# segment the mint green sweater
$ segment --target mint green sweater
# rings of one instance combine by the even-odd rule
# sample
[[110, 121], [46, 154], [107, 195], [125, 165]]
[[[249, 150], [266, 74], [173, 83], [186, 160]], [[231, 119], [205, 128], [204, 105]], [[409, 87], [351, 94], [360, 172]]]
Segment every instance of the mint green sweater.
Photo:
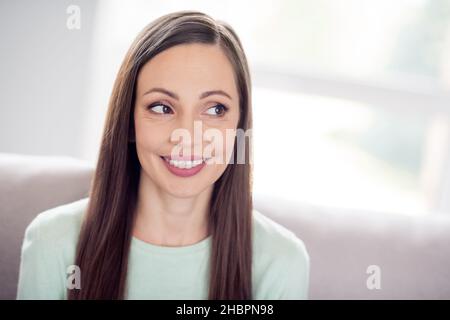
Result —
[[[83, 214], [88, 202], [87, 198], [48, 210], [38, 215], [27, 228], [22, 247], [17, 299], [66, 299], [66, 284], [69, 278], [68, 267], [74, 264], [75, 252]], [[181, 247], [167, 247], [150, 244], [133, 237], [130, 250], [126, 295], [126, 299], [207, 299], [209, 257], [211, 236], [195, 244]], [[255, 210], [253, 210], [253, 228], [254, 232], [253, 245], [252, 283], [254, 299], [307, 299], [309, 280], [309, 256], [302, 241], [290, 231]], [[83, 287], [83, 278], [81, 269], [81, 287]]]

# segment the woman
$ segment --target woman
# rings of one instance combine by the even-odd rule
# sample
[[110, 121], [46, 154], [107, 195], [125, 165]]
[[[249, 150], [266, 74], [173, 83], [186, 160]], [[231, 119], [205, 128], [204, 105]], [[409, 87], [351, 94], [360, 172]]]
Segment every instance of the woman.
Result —
[[184, 11], [166, 15], [149, 24], [137, 37], [126, 55], [118, 74], [111, 97], [97, 165], [89, 198], [49, 210], [39, 215], [27, 228], [23, 245], [18, 292], [18, 298], [81, 299], [300, 299], [308, 297], [309, 258], [302, 241], [290, 231], [252, 209], [250, 149], [246, 139], [239, 139], [238, 130], [247, 134], [251, 128], [251, 96], [249, 71], [245, 55], [239, 39], [231, 27], [200, 12]]

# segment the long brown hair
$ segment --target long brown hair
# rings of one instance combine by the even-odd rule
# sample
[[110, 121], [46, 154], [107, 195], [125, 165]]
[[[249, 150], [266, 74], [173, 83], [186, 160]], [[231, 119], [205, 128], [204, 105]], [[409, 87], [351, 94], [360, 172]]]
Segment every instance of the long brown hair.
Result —
[[[134, 41], [126, 55], [118, 73], [110, 99], [95, 175], [91, 186], [89, 203], [83, 221], [77, 247], [75, 264], [81, 268], [81, 289], [68, 290], [68, 299], [126, 299], [127, 266], [137, 199], [139, 180], [141, 167], [137, 155], [134, 140], [134, 123], [133, 116], [137, 75], [142, 66], [159, 53], [179, 44], [200, 43], [220, 46], [233, 66], [239, 97], [240, 116], [237, 128], [245, 130], [251, 128], [251, 84], [247, 62], [241, 42], [232, 28], [226, 23], [215, 20], [203, 13], [194, 11], [181, 11], [162, 16], [145, 27]], [[234, 153], [235, 157], [239, 148], [244, 148], [246, 160], [244, 164], [229, 164], [222, 175], [214, 184], [208, 222], [212, 241], [210, 257], [209, 299], [252, 299], [252, 209], [250, 152], [248, 144], [235, 138]]]

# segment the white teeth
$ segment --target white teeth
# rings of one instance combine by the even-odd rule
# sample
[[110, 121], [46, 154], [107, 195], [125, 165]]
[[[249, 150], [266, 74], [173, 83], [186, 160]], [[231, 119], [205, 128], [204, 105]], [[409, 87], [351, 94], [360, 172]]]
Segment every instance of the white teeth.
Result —
[[204, 161], [200, 159], [192, 161], [174, 160], [168, 160], [168, 158], [164, 158], [165, 161], [170, 163], [170, 165], [171, 165], [178, 168], [186, 169], [190, 169], [199, 165]]

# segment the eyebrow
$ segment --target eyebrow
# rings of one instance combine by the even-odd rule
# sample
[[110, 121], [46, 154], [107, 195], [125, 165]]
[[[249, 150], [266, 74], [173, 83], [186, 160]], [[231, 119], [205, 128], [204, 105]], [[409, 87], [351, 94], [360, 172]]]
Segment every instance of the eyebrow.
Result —
[[[179, 100], [179, 96], [175, 93], [163, 88], [156, 87], [148, 90], [143, 94], [146, 95], [153, 92], [159, 92], [167, 95], [177, 100]], [[203, 92], [199, 97], [199, 99], [203, 99], [209, 96], [214, 95], [221, 95], [226, 97], [232, 100], [231, 96], [229, 94], [222, 90], [211, 90], [209, 91]]]

